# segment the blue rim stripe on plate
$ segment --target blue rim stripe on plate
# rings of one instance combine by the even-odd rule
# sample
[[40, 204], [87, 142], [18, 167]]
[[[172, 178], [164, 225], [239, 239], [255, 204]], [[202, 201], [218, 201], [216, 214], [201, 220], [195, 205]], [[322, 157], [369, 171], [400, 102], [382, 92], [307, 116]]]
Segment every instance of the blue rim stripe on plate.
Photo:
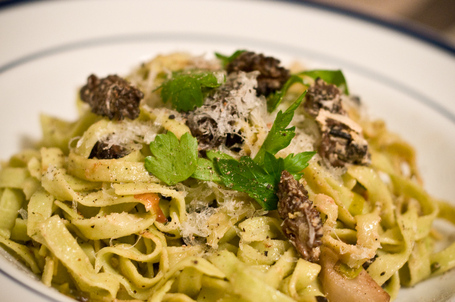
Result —
[[[277, 2], [287, 2], [333, 12], [339, 14], [371, 23], [402, 33], [415, 38], [432, 45], [455, 56], [455, 45], [454, 45], [445, 39], [436, 32], [426, 32], [417, 28], [410, 23], [404, 21], [402, 22], [394, 21], [385, 19], [378, 16], [361, 12], [334, 4], [323, 3], [313, 0], [271, 0]], [[22, 5], [30, 3], [38, 3], [50, 0], [5, 0], [0, 2], [0, 10], [18, 5]]]
[[11, 7], [16, 6], [23, 4], [26, 4], [36, 2], [43, 2], [43, 0], [2, 0], [4, 1], [0, 1], [0, 10], [3, 9]]

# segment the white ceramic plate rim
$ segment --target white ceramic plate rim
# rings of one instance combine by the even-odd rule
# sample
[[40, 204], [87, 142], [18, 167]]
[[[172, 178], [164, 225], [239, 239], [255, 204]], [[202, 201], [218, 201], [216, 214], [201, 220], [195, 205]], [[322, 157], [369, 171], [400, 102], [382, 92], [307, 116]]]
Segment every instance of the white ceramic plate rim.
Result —
[[[229, 32], [219, 34], [203, 32], [196, 32], [184, 33], [173, 30], [168, 31], [146, 32], [136, 31], [120, 34], [109, 33], [103, 36], [89, 37], [79, 37], [75, 39], [61, 42], [38, 45], [22, 54], [14, 56], [6, 51], [3, 57], [9, 60], [0, 60], [0, 75], [21, 67], [36, 60], [49, 59], [53, 56], [80, 50], [101, 47], [147, 41], [155, 42], [176, 41], [198, 42], [202, 44], [211, 42], [231, 46], [237, 44], [246, 44], [255, 45], [260, 49], [266, 49], [281, 53], [286, 53], [292, 56], [305, 57], [318, 61], [327, 61], [334, 66], [341, 66], [400, 92], [419, 102], [452, 125], [455, 124], [455, 110], [450, 102], [437, 100], [404, 80], [400, 80], [375, 67], [371, 68], [362, 62], [358, 63], [345, 58], [298, 45], [291, 45], [287, 43], [281, 43], [263, 37], [237, 36]], [[25, 275], [13, 266], [0, 259], [0, 273], [12, 282], [17, 282], [30, 291], [31, 295], [35, 295], [50, 299], [50, 301], [61, 301], [60, 295], [44, 288], [41, 284], [24, 282], [21, 278]], [[453, 60], [453, 56], [448, 49], [435, 44], [428, 44], [429, 41], [409, 41], [412, 43], [416, 43], [427, 49], [432, 55], [447, 60], [447, 56]], [[268, 5], [288, 9], [294, 4], [261, 3], [253, 1], [245, 5], [257, 6], [260, 7]], [[54, 4], [46, 2], [44, 6], [51, 8]], [[40, 7], [41, 3], [34, 3], [34, 7]], [[244, 5], [239, 2], [234, 2], [233, 5]], [[446, 94], [453, 95], [453, 89]], [[204, 1], [196, 1], [205, 4], [209, 3]], [[179, 0], [171, 3], [181, 3]], [[77, 6], [85, 5], [81, 2]], [[0, 25], [2, 15], [0, 11]], [[224, 5], [227, 1], [222, 1]], [[75, 5], [74, 1], [71, 5]]]

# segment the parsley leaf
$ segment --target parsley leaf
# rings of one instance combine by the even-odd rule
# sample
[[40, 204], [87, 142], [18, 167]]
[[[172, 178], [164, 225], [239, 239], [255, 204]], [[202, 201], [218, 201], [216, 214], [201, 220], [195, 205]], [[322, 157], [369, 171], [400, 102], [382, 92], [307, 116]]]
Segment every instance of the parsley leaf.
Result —
[[174, 185], [189, 178], [196, 170], [198, 163], [198, 144], [196, 138], [192, 137], [190, 133], [186, 133], [179, 139], [170, 131], [165, 134], [161, 134], [157, 135], [154, 141], [150, 143], [150, 148], [152, 155], [145, 158], [145, 168], [162, 181], [169, 185]]
[[277, 158], [267, 151], [264, 157], [264, 162], [263, 166], [267, 172], [275, 177], [278, 182], [280, 178], [282, 170], [286, 170], [291, 174], [298, 180], [300, 179], [303, 174], [302, 170], [308, 166], [309, 160], [313, 157], [316, 152], [301, 152], [296, 155], [290, 154], [285, 158]]
[[246, 193], [260, 204], [265, 210], [273, 210], [277, 208], [278, 198], [276, 194], [278, 184], [283, 170], [287, 170], [290, 173], [297, 179], [301, 178], [303, 169], [308, 166], [308, 162], [316, 152], [304, 152], [296, 154], [290, 154], [285, 158], [276, 158], [274, 154], [287, 146], [295, 135], [295, 127], [286, 128], [292, 120], [295, 111], [302, 101], [305, 94], [304, 92], [284, 113], [280, 111], [277, 116], [271, 130], [265, 140], [260, 150], [254, 160], [246, 155], [237, 160], [224, 153], [213, 151], [206, 151], [207, 159], [198, 158], [198, 166], [192, 177], [200, 180], [220, 182], [231, 189]]
[[203, 71], [193, 71], [189, 72], [175, 72], [172, 77], [161, 85], [161, 96], [164, 103], [170, 101], [175, 109], [179, 111], [183, 111], [187, 112], [203, 105], [204, 101], [204, 94], [209, 90], [220, 86], [221, 84], [216, 76], [213, 72]]
[[289, 154], [286, 158], [283, 159], [284, 163], [284, 169], [282, 170], [286, 170], [291, 174], [298, 180], [301, 178], [302, 174], [302, 170], [306, 168], [308, 165], [309, 160], [317, 153], [315, 152], [302, 152], [295, 155], [293, 153]]
[[247, 156], [241, 157], [239, 161], [232, 159], [225, 159], [215, 158], [214, 164], [221, 180], [228, 188], [247, 193], [251, 197], [257, 201], [265, 210], [275, 210], [277, 207], [278, 198], [276, 194], [277, 189], [281, 176], [282, 171], [286, 170], [292, 174], [299, 180], [303, 169], [308, 166], [308, 162], [316, 152], [303, 152], [296, 155], [291, 154], [284, 158], [277, 158], [269, 152], [265, 152], [263, 164], [259, 164]]
[[234, 158], [224, 153], [217, 151], [208, 150], [206, 153], [207, 159], [203, 158], [198, 158], [198, 165], [196, 170], [191, 177], [200, 180], [205, 181], [222, 182], [222, 180], [218, 174], [215, 167], [213, 162], [215, 158], [228, 159], [234, 159]]
[[193, 174], [192, 173], [191, 177], [199, 180], [206, 181], [220, 182], [222, 181], [217, 172], [215, 169], [214, 165], [212, 160], [203, 158], [198, 158], [197, 163], [197, 168]]
[[233, 157], [225, 153], [217, 151], [209, 150], [205, 152], [208, 159], [212, 161], [216, 158], [227, 159], [234, 159]]
[[258, 164], [263, 162], [265, 153], [268, 152], [275, 154], [279, 151], [287, 147], [295, 135], [295, 127], [285, 128], [289, 125], [293, 118], [295, 111], [301, 103], [306, 93], [306, 91], [283, 113], [280, 109], [270, 131], [265, 139], [263, 144], [254, 159]]
[[264, 158], [264, 165], [263, 163], [264, 168], [269, 175], [273, 176], [274, 180], [276, 181], [276, 185], [277, 185], [280, 179], [281, 173], [285, 168], [284, 162], [283, 158], [277, 158], [272, 154], [268, 152], [266, 152]]
[[220, 60], [224, 68], [241, 54], [244, 52], [246, 52], [246, 50], [236, 50], [232, 55], [228, 56], [215, 52], [215, 56]]
[[286, 170], [293, 175], [296, 179], [300, 179], [303, 169], [308, 166], [308, 162], [316, 152], [303, 152], [296, 155], [290, 154], [285, 158], [276, 158], [275, 154], [282, 149], [288, 146], [295, 135], [295, 127], [286, 128], [293, 119], [294, 113], [303, 100], [306, 93], [305, 91], [285, 112], [279, 111], [272, 127], [263, 144], [254, 159], [247, 156], [242, 156], [238, 161], [232, 158], [224, 158], [214, 152], [206, 155], [212, 160], [222, 182], [229, 188], [246, 193], [260, 204], [265, 210], [273, 210], [277, 208], [278, 198], [276, 194], [278, 184], [283, 170]]
[[349, 95], [349, 91], [345, 77], [341, 70], [307, 70], [309, 71], [304, 71], [297, 74], [300, 75], [305, 75], [310, 77], [314, 79], [319, 78], [330, 84], [333, 84], [342, 89], [343, 89], [346, 95]]
[[277, 184], [274, 175], [269, 174], [264, 168], [255, 162], [248, 156], [242, 156], [239, 161], [232, 159], [222, 159], [216, 158], [214, 162], [223, 182], [228, 188], [242, 192], [244, 192], [257, 201], [264, 209], [269, 210], [276, 209], [278, 198], [275, 193], [275, 188]]

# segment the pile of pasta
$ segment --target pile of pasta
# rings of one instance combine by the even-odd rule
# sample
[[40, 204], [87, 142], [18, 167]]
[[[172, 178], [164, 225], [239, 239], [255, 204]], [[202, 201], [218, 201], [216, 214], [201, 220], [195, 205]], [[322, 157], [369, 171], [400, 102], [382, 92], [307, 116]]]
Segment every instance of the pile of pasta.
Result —
[[[418, 172], [413, 148], [396, 135], [388, 131], [383, 122], [366, 120], [353, 108], [349, 115], [361, 125], [371, 153], [371, 166], [350, 165], [342, 169], [329, 168], [316, 155], [305, 170], [301, 180], [323, 221], [322, 253], [335, 253], [336, 261], [328, 268], [322, 263], [313, 263], [302, 259], [281, 229], [282, 221], [275, 211], [265, 211], [247, 194], [230, 189], [214, 182], [193, 179], [171, 186], [164, 184], [144, 168], [145, 149], [156, 134], [171, 131], [179, 138], [189, 130], [183, 121], [169, 115], [178, 113], [160, 103], [158, 94], [150, 89], [137, 120], [112, 121], [94, 114], [79, 101], [80, 115], [77, 121], [69, 122], [42, 114], [43, 140], [37, 148], [21, 151], [2, 164], [0, 172], [0, 240], [2, 247], [27, 266], [44, 284], [80, 301], [320, 301], [331, 281], [327, 269], [334, 269], [347, 280], [353, 280], [361, 273], [366, 273], [394, 299], [401, 286], [412, 286], [423, 280], [445, 272], [454, 266], [455, 243], [434, 253], [434, 244], [439, 234], [432, 227], [434, 219], [443, 218], [454, 223], [455, 210], [450, 204], [433, 198], [424, 190]], [[116, 159], [88, 158], [100, 136], [126, 132], [136, 136], [129, 155]], [[128, 78], [139, 86], [147, 84], [142, 72], [147, 68], [149, 74], [158, 74], [164, 70], [177, 70], [191, 58], [173, 55], [159, 57], [133, 72]], [[250, 142], [251, 150], [260, 145], [268, 130], [252, 125], [256, 132]], [[284, 150], [279, 155], [284, 157], [293, 150]], [[297, 130], [305, 125], [296, 123]]]

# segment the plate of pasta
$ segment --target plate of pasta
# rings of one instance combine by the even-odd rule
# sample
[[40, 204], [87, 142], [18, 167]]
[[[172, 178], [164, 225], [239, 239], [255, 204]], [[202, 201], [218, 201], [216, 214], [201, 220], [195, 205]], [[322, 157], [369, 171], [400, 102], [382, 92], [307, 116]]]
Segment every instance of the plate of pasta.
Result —
[[[32, 3], [0, 10], [0, 28], [23, 29], [23, 38], [4, 33], [9, 45], [0, 49], [0, 110], [2, 146], [0, 176], [0, 288], [6, 301], [259, 301], [454, 301], [455, 229], [454, 171], [455, 89], [450, 83], [455, 76], [453, 47], [408, 34], [396, 28], [316, 5], [268, 1], [172, 1], [164, 3], [157, 1], [80, 1]], [[283, 21], [279, 24], [269, 23], [274, 17]]]

